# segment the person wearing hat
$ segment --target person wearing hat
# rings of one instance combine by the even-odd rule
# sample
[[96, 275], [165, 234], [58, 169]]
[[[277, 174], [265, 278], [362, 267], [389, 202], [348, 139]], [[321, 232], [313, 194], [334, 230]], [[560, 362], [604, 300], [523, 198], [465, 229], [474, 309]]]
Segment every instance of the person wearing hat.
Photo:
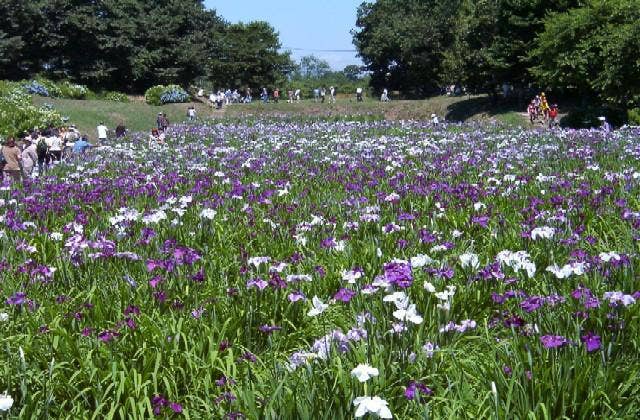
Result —
[[3, 169], [4, 176], [7, 176], [15, 181], [20, 181], [22, 177], [21, 164], [21, 159], [22, 159], [20, 150], [17, 146], [14, 137], [9, 137], [2, 147], [1, 150], [2, 155], [6, 163]]
[[431, 116], [431, 121], [432, 125], [437, 127], [439, 124], [439, 120], [436, 114], [434, 113], [432, 113]]
[[24, 177], [27, 178], [31, 176], [34, 168], [38, 162], [38, 158], [36, 144], [32, 140], [31, 136], [26, 136], [23, 140], [25, 146], [22, 152], [22, 169]]
[[597, 120], [601, 121], [601, 127], [600, 127], [603, 132], [607, 133], [611, 131], [611, 126], [608, 121], [607, 121], [605, 116], [601, 116], [597, 118], [599, 119]]

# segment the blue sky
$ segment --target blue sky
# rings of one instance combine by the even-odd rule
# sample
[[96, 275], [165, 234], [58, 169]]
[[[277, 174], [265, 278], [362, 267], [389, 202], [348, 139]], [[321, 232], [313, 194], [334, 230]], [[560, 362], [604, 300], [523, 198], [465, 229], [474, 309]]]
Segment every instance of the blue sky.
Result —
[[279, 32], [281, 43], [284, 49], [291, 49], [293, 59], [298, 61], [300, 57], [312, 54], [327, 61], [336, 70], [340, 70], [350, 64], [363, 64], [354, 52], [338, 52], [322, 50], [355, 50], [351, 40], [350, 31], [355, 25], [357, 7], [364, 0], [204, 0], [206, 8], [215, 9], [220, 16], [231, 23], [259, 20], [267, 21]]

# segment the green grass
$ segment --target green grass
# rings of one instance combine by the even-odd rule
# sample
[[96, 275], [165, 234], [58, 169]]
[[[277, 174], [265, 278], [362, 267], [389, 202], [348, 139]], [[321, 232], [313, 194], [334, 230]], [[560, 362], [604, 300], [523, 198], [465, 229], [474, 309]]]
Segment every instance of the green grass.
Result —
[[[76, 124], [80, 131], [87, 134], [91, 140], [97, 138], [96, 127], [102, 121], [112, 130], [122, 121], [130, 131], [148, 131], [156, 126], [156, 120], [158, 112], [165, 112], [171, 123], [185, 121], [188, 104], [171, 104], [163, 106], [151, 106], [141, 101], [135, 100], [127, 103], [99, 100], [78, 100], [47, 98], [36, 96], [33, 99], [34, 104], [39, 105], [46, 103], [50, 104], [64, 116], [69, 117], [70, 123]], [[193, 103], [197, 110], [199, 116], [205, 116], [216, 112], [199, 103]]]
[[[391, 120], [428, 120], [432, 112], [451, 121], [484, 121], [493, 119], [510, 126], [522, 126], [526, 124], [526, 119], [518, 110], [503, 106], [492, 106], [487, 95], [455, 97], [438, 96], [423, 100], [400, 100], [383, 103], [370, 98], [358, 104], [353, 97], [339, 97], [335, 104], [323, 103], [315, 103], [311, 100], [304, 100], [299, 103], [290, 104], [286, 102], [264, 104], [258, 100], [250, 104], [235, 104], [226, 107], [221, 111], [214, 110], [203, 103], [192, 103], [196, 108], [200, 118], [229, 116], [234, 117], [269, 115], [309, 116], [328, 117], [350, 115], [369, 115]], [[49, 103], [64, 116], [68, 117], [83, 133], [87, 133], [92, 140], [96, 137], [95, 127], [103, 120], [111, 130], [122, 121], [128, 129], [135, 131], [147, 131], [154, 127], [158, 112], [165, 112], [170, 122], [180, 122], [186, 120], [186, 110], [190, 104], [173, 104], [162, 106], [151, 106], [139, 100], [123, 103], [99, 100], [76, 100], [34, 97], [35, 105]]]

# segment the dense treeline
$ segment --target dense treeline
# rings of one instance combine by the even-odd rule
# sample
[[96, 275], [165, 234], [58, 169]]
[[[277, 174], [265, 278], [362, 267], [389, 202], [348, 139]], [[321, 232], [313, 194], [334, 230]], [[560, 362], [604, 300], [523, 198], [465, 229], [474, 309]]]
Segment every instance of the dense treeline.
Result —
[[201, 0], [28, 0], [0, 0], [0, 79], [17, 79], [28, 78], [38, 74], [54, 79], [69, 79], [95, 88], [125, 91], [142, 91], [152, 85], [173, 83], [186, 85], [198, 78], [206, 78], [219, 87], [229, 87], [271, 85], [292, 69], [292, 64], [288, 54], [282, 54], [277, 33], [267, 23], [230, 24], [211, 10], [207, 10]]
[[504, 82], [519, 88], [533, 87], [556, 88], [577, 93], [582, 97], [594, 98], [615, 106], [630, 107], [637, 103], [640, 97], [640, 2], [636, 0], [380, 0], [364, 3], [359, 7], [353, 39], [360, 55], [372, 74], [372, 85], [380, 90], [383, 86], [403, 91], [406, 95], [421, 96], [433, 93], [446, 84], [459, 84], [472, 91], [494, 92]]

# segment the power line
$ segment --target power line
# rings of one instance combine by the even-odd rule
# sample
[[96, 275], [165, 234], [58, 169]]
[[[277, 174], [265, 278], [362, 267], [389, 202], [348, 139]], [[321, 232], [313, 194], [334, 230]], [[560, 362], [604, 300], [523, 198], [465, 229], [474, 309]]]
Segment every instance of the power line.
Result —
[[327, 52], [346, 53], [353, 53], [357, 52], [357, 50], [339, 49], [321, 49], [301, 48], [291, 47], [289, 48], [284, 48], [285, 50], [298, 51], [320, 52]]

